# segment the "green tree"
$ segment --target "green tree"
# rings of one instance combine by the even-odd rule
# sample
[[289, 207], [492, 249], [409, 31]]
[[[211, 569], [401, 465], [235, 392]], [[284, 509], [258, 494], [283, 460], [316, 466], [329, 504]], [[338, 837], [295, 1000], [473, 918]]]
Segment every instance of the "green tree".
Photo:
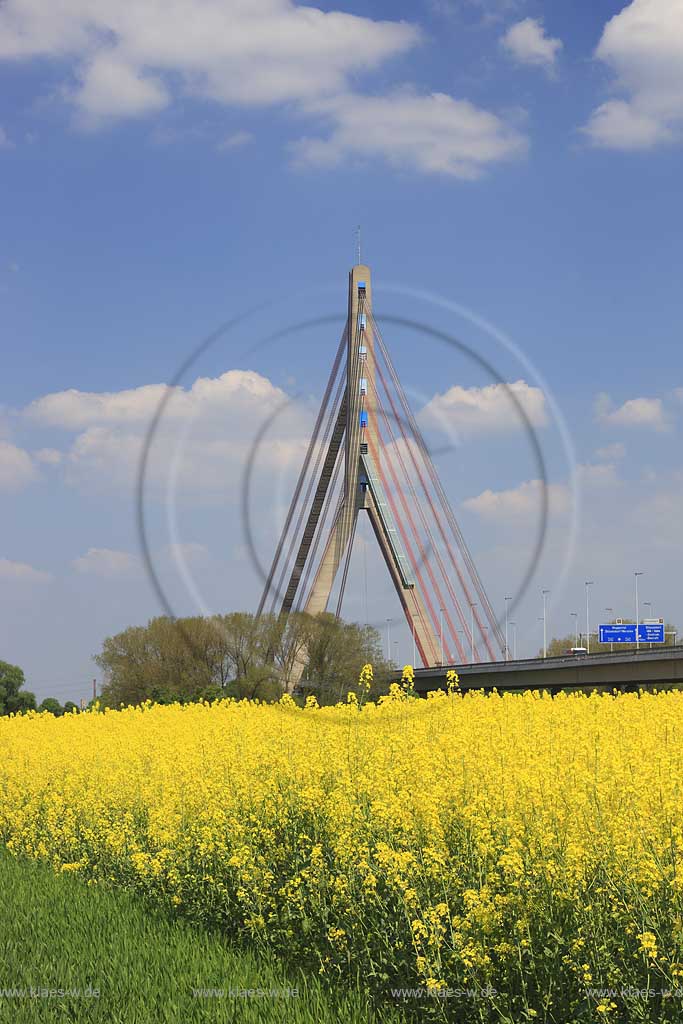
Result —
[[23, 689], [25, 681], [23, 670], [17, 666], [0, 660], [0, 715], [23, 712], [36, 709], [35, 695], [29, 691]]
[[343, 700], [350, 691], [359, 693], [358, 681], [362, 667], [368, 663], [373, 665], [373, 684], [365, 699], [374, 700], [380, 694], [387, 691], [392, 670], [381, 654], [381, 639], [374, 628], [353, 623], [345, 623], [329, 613], [323, 613], [310, 620], [306, 646], [308, 659], [302, 678], [302, 687], [315, 682], [319, 704], [329, 704]]
[[104, 641], [103, 650], [94, 658], [104, 674], [103, 705], [136, 704], [148, 699], [160, 703], [216, 698], [222, 696], [266, 700], [277, 700], [284, 690], [289, 690], [305, 665], [303, 686], [309, 685], [325, 704], [344, 698], [349, 690], [356, 688], [361, 666], [370, 661], [375, 668], [375, 692], [386, 686], [389, 668], [383, 662], [378, 634], [370, 628], [344, 623], [331, 614], [312, 617], [303, 613], [280, 616], [235, 613], [207, 618], [197, 617], [174, 620], [164, 617], [153, 619], [144, 627], [131, 627]]
[[46, 711], [58, 717], [63, 715], [65, 710], [57, 699], [53, 697], [46, 697], [41, 703], [38, 708], [38, 711], [44, 712]]
[[70, 713], [74, 711], [79, 712], [80, 708], [78, 705], [71, 701], [66, 701], [64, 705], [64, 713], [66, 714]]

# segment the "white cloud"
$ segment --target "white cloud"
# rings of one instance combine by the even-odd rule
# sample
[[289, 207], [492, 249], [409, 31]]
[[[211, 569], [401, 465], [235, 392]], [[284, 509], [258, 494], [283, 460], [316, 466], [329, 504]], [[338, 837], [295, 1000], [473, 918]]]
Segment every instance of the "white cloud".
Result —
[[45, 583], [50, 582], [53, 578], [50, 573], [37, 569], [25, 563], [11, 561], [5, 558], [0, 558], [0, 581], [8, 581], [14, 583]]
[[46, 448], [35, 451], [32, 456], [39, 462], [49, 465], [57, 465], [61, 463], [63, 459], [63, 454], [61, 451], [51, 448]]
[[[489, 489], [474, 497], [461, 502], [464, 508], [489, 521], [525, 521], [540, 517], [544, 490], [541, 480], [536, 479], [523, 482], [515, 488], [496, 492]], [[569, 489], [565, 484], [549, 484], [546, 488], [550, 515], [563, 515], [569, 510], [571, 497]]]
[[138, 559], [134, 556], [127, 552], [103, 548], [90, 548], [86, 553], [73, 561], [73, 565], [77, 572], [83, 574], [90, 574], [107, 578], [112, 578], [130, 575], [138, 569]]
[[[216, 378], [198, 378], [190, 388], [175, 387], [166, 406], [148, 457], [146, 484], [157, 490], [167, 486], [173, 474], [180, 494], [200, 500], [217, 494], [233, 500], [239, 497], [239, 481], [256, 433], [269, 415], [281, 409], [275, 425], [258, 452], [259, 468], [287, 473], [303, 459], [309, 428], [309, 410], [301, 403], [288, 404], [289, 396], [260, 374], [246, 370], [231, 370]], [[67, 480], [85, 490], [130, 490], [135, 485], [147, 430], [167, 389], [165, 385], [146, 385], [118, 392], [86, 393], [75, 389], [47, 395], [34, 401], [23, 411], [27, 419], [77, 433], [63, 461]]]
[[669, 426], [664, 410], [663, 401], [659, 398], [653, 398], [641, 397], [628, 400], [615, 409], [609, 395], [602, 393], [596, 397], [595, 408], [596, 420], [605, 426], [630, 427], [642, 427], [659, 431], [667, 430]]
[[617, 442], [597, 449], [596, 448], [595, 455], [601, 461], [610, 463], [615, 460], [619, 460], [624, 458], [626, 454], [626, 447], [622, 442]]
[[625, 97], [608, 100], [595, 110], [584, 129], [595, 145], [623, 149], [647, 149], [659, 144], [681, 139], [680, 126], [683, 119], [683, 0], [634, 0], [606, 23], [595, 57], [607, 64], [616, 76], [616, 87]]
[[228, 150], [242, 148], [252, 142], [254, 137], [252, 133], [243, 130], [234, 133], [228, 136], [219, 143], [217, 147], [220, 150]]
[[[168, 388], [165, 384], [152, 384], [115, 392], [85, 392], [73, 389], [47, 395], [30, 403], [23, 412], [26, 416], [44, 424], [69, 430], [105, 424], [149, 424]], [[165, 418], [175, 421], [186, 420], [208, 412], [222, 414], [228, 407], [238, 413], [254, 403], [272, 403], [273, 399], [283, 401], [286, 395], [255, 371], [231, 370], [216, 378], [198, 378], [189, 390], [176, 386], [165, 410]]]
[[514, 429], [524, 429], [525, 423], [518, 406], [522, 408], [532, 427], [543, 427], [547, 422], [545, 396], [539, 388], [528, 385], [523, 379], [509, 384], [498, 384], [468, 388], [456, 385], [443, 394], [437, 394], [419, 413], [420, 422], [427, 426], [436, 427], [448, 432], [455, 432], [462, 437], [500, 432]]
[[547, 71], [551, 72], [555, 69], [557, 58], [563, 47], [562, 41], [558, 38], [551, 37], [546, 34], [541, 20], [529, 17], [512, 25], [501, 39], [502, 46], [517, 62], [528, 65], [540, 67]]
[[362, 161], [380, 158], [392, 165], [426, 173], [439, 174], [465, 179], [478, 179], [489, 164], [520, 157], [527, 151], [527, 138], [512, 125], [490, 112], [442, 93], [422, 95], [407, 89], [376, 97], [349, 94], [307, 106], [308, 112], [320, 115], [331, 123], [331, 133], [325, 138], [302, 138], [292, 146], [294, 163], [302, 165], [333, 166], [350, 157]]
[[0, 149], [5, 148], [13, 148], [13, 144], [12, 144], [2, 126], [0, 126]]
[[175, 542], [168, 545], [166, 552], [169, 558], [175, 561], [179, 560], [192, 565], [199, 565], [207, 562], [209, 554], [209, 550], [205, 545], [198, 542]]
[[65, 93], [77, 107], [85, 123], [97, 124], [102, 118], [111, 117], [142, 116], [162, 109], [169, 104], [169, 94], [160, 79], [142, 73], [127, 62], [110, 53], [97, 53], [83, 70], [79, 87]]
[[35, 466], [29, 453], [6, 441], [0, 440], [0, 490], [9, 491], [18, 491], [22, 489], [36, 478], [37, 474]]
[[419, 29], [403, 22], [380, 21], [336, 11], [326, 12], [286, 0], [138, 0], [134, 3], [122, 3], [118, 0], [72, 0], [47, 6], [39, 0], [6, 0], [0, 9], [0, 58], [48, 57], [75, 60], [75, 72], [81, 86], [67, 94], [80, 112], [89, 116], [128, 116], [146, 113], [169, 103], [174, 92], [199, 95], [228, 105], [278, 104], [309, 99], [345, 90], [350, 75], [377, 67], [388, 58], [408, 50], [420, 40]]

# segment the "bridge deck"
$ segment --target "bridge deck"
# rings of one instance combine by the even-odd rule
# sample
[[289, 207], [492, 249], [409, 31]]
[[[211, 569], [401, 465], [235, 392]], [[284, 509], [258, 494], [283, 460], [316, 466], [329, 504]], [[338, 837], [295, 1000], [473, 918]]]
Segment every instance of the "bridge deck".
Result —
[[446, 671], [453, 668], [459, 675], [461, 691], [496, 688], [499, 692], [530, 689], [543, 689], [555, 692], [571, 689], [620, 688], [631, 689], [659, 687], [683, 684], [683, 645], [658, 650], [642, 649], [638, 652], [555, 657], [436, 667], [415, 670], [415, 690], [419, 693], [446, 687]]

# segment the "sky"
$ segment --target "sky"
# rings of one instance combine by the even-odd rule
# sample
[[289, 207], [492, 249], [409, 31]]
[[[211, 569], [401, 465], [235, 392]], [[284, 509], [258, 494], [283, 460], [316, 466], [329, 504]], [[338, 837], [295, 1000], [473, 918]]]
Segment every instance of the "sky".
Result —
[[[417, 417], [429, 434], [440, 473], [494, 607], [502, 618], [505, 595], [516, 594], [534, 548], [544, 473], [552, 512], [531, 585], [513, 608], [518, 655], [533, 655], [541, 644], [542, 589], [548, 590], [548, 635], [566, 635], [584, 618], [588, 579], [589, 623], [634, 613], [634, 571], [639, 577], [641, 611], [683, 625], [680, 548], [683, 381], [680, 359], [683, 229], [680, 189], [683, 130], [683, 0], [543, 3], [539, 0], [444, 0], [339, 2], [310, 7], [283, 0], [140, 0], [133, 6], [108, 0], [4, 0], [0, 13], [0, 659], [21, 665], [35, 694], [75, 700], [89, 695], [103, 638], [164, 611], [143, 564], [137, 518], [138, 469], [144, 440], [167, 383], [177, 385], [150, 450], [143, 500], [149, 549], [167, 600], [177, 615], [255, 608], [262, 584], [245, 542], [242, 503], [245, 464], [255, 461], [249, 515], [260, 562], [268, 564], [343, 325], [348, 269], [356, 261], [358, 224], [364, 261], [372, 267], [375, 315], [417, 321], [423, 332], [387, 322], [383, 332]], [[401, 663], [411, 655], [399, 608], [364, 525], [355, 549], [344, 615], [376, 624]], [[515, 386], [544, 455], [542, 471], [503, 384]], [[277, 423], [254, 453], [259, 428], [277, 411]], [[459, 344], [437, 341], [428, 329], [445, 333]]]

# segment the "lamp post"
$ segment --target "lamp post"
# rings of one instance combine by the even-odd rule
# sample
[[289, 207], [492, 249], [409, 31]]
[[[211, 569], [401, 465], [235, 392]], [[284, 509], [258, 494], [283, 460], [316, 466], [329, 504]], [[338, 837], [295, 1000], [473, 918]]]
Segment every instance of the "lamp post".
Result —
[[[652, 612], [651, 610], [652, 606], [651, 602], [647, 601], [649, 602], [643, 602], [643, 607], [645, 608], [646, 607], [650, 609], [649, 614], [650, 618], [652, 616]], [[652, 644], [650, 641], [649, 645], [649, 649], [652, 649]]]
[[590, 654], [590, 631], [589, 608], [589, 587], [595, 582], [591, 580], [587, 580], [585, 583], [586, 609], [586, 645], [587, 653]]
[[414, 618], [411, 622], [412, 632], [412, 662], [413, 668], [415, 668], [416, 656], [415, 628]]
[[391, 625], [392, 619], [390, 618], [386, 618], [387, 626], [387, 660], [390, 664], [391, 660]]
[[544, 660], [547, 656], [547, 633], [546, 622], [547, 600], [547, 596], [549, 592], [548, 588], [541, 591], [543, 599], [543, 654]]
[[399, 645], [399, 641], [394, 641], [394, 645], [395, 657], [394, 664], [395, 664], [397, 668], [399, 664], [398, 653]]
[[638, 578], [645, 573], [641, 571], [639, 572], [634, 572], [635, 588], [635, 602], [636, 624], [636, 650], [639, 651], [639, 614], [638, 591]]
[[511, 597], [507, 596], [504, 598], [505, 606], [505, 659], [506, 663], [509, 659], [508, 638], [508, 629], [509, 623], [508, 619], [509, 615], [509, 602], [511, 601]]
[[574, 625], [575, 627], [575, 647], [579, 647], [578, 624], [578, 612], [572, 612], [570, 617], [573, 617], [575, 621]]
[[470, 603], [471, 615], [471, 664], [475, 663], [474, 662], [475, 649], [474, 636], [474, 609], [479, 605], [476, 603]]
[[511, 621], [509, 624], [513, 631], [513, 660], [517, 659], [516, 631], [516, 621]]
[[[609, 607], [605, 607], [605, 611], [608, 615], [609, 617], [610, 612], [613, 616], [613, 608]], [[613, 652], [613, 642], [610, 642], [610, 650], [612, 654]]]

